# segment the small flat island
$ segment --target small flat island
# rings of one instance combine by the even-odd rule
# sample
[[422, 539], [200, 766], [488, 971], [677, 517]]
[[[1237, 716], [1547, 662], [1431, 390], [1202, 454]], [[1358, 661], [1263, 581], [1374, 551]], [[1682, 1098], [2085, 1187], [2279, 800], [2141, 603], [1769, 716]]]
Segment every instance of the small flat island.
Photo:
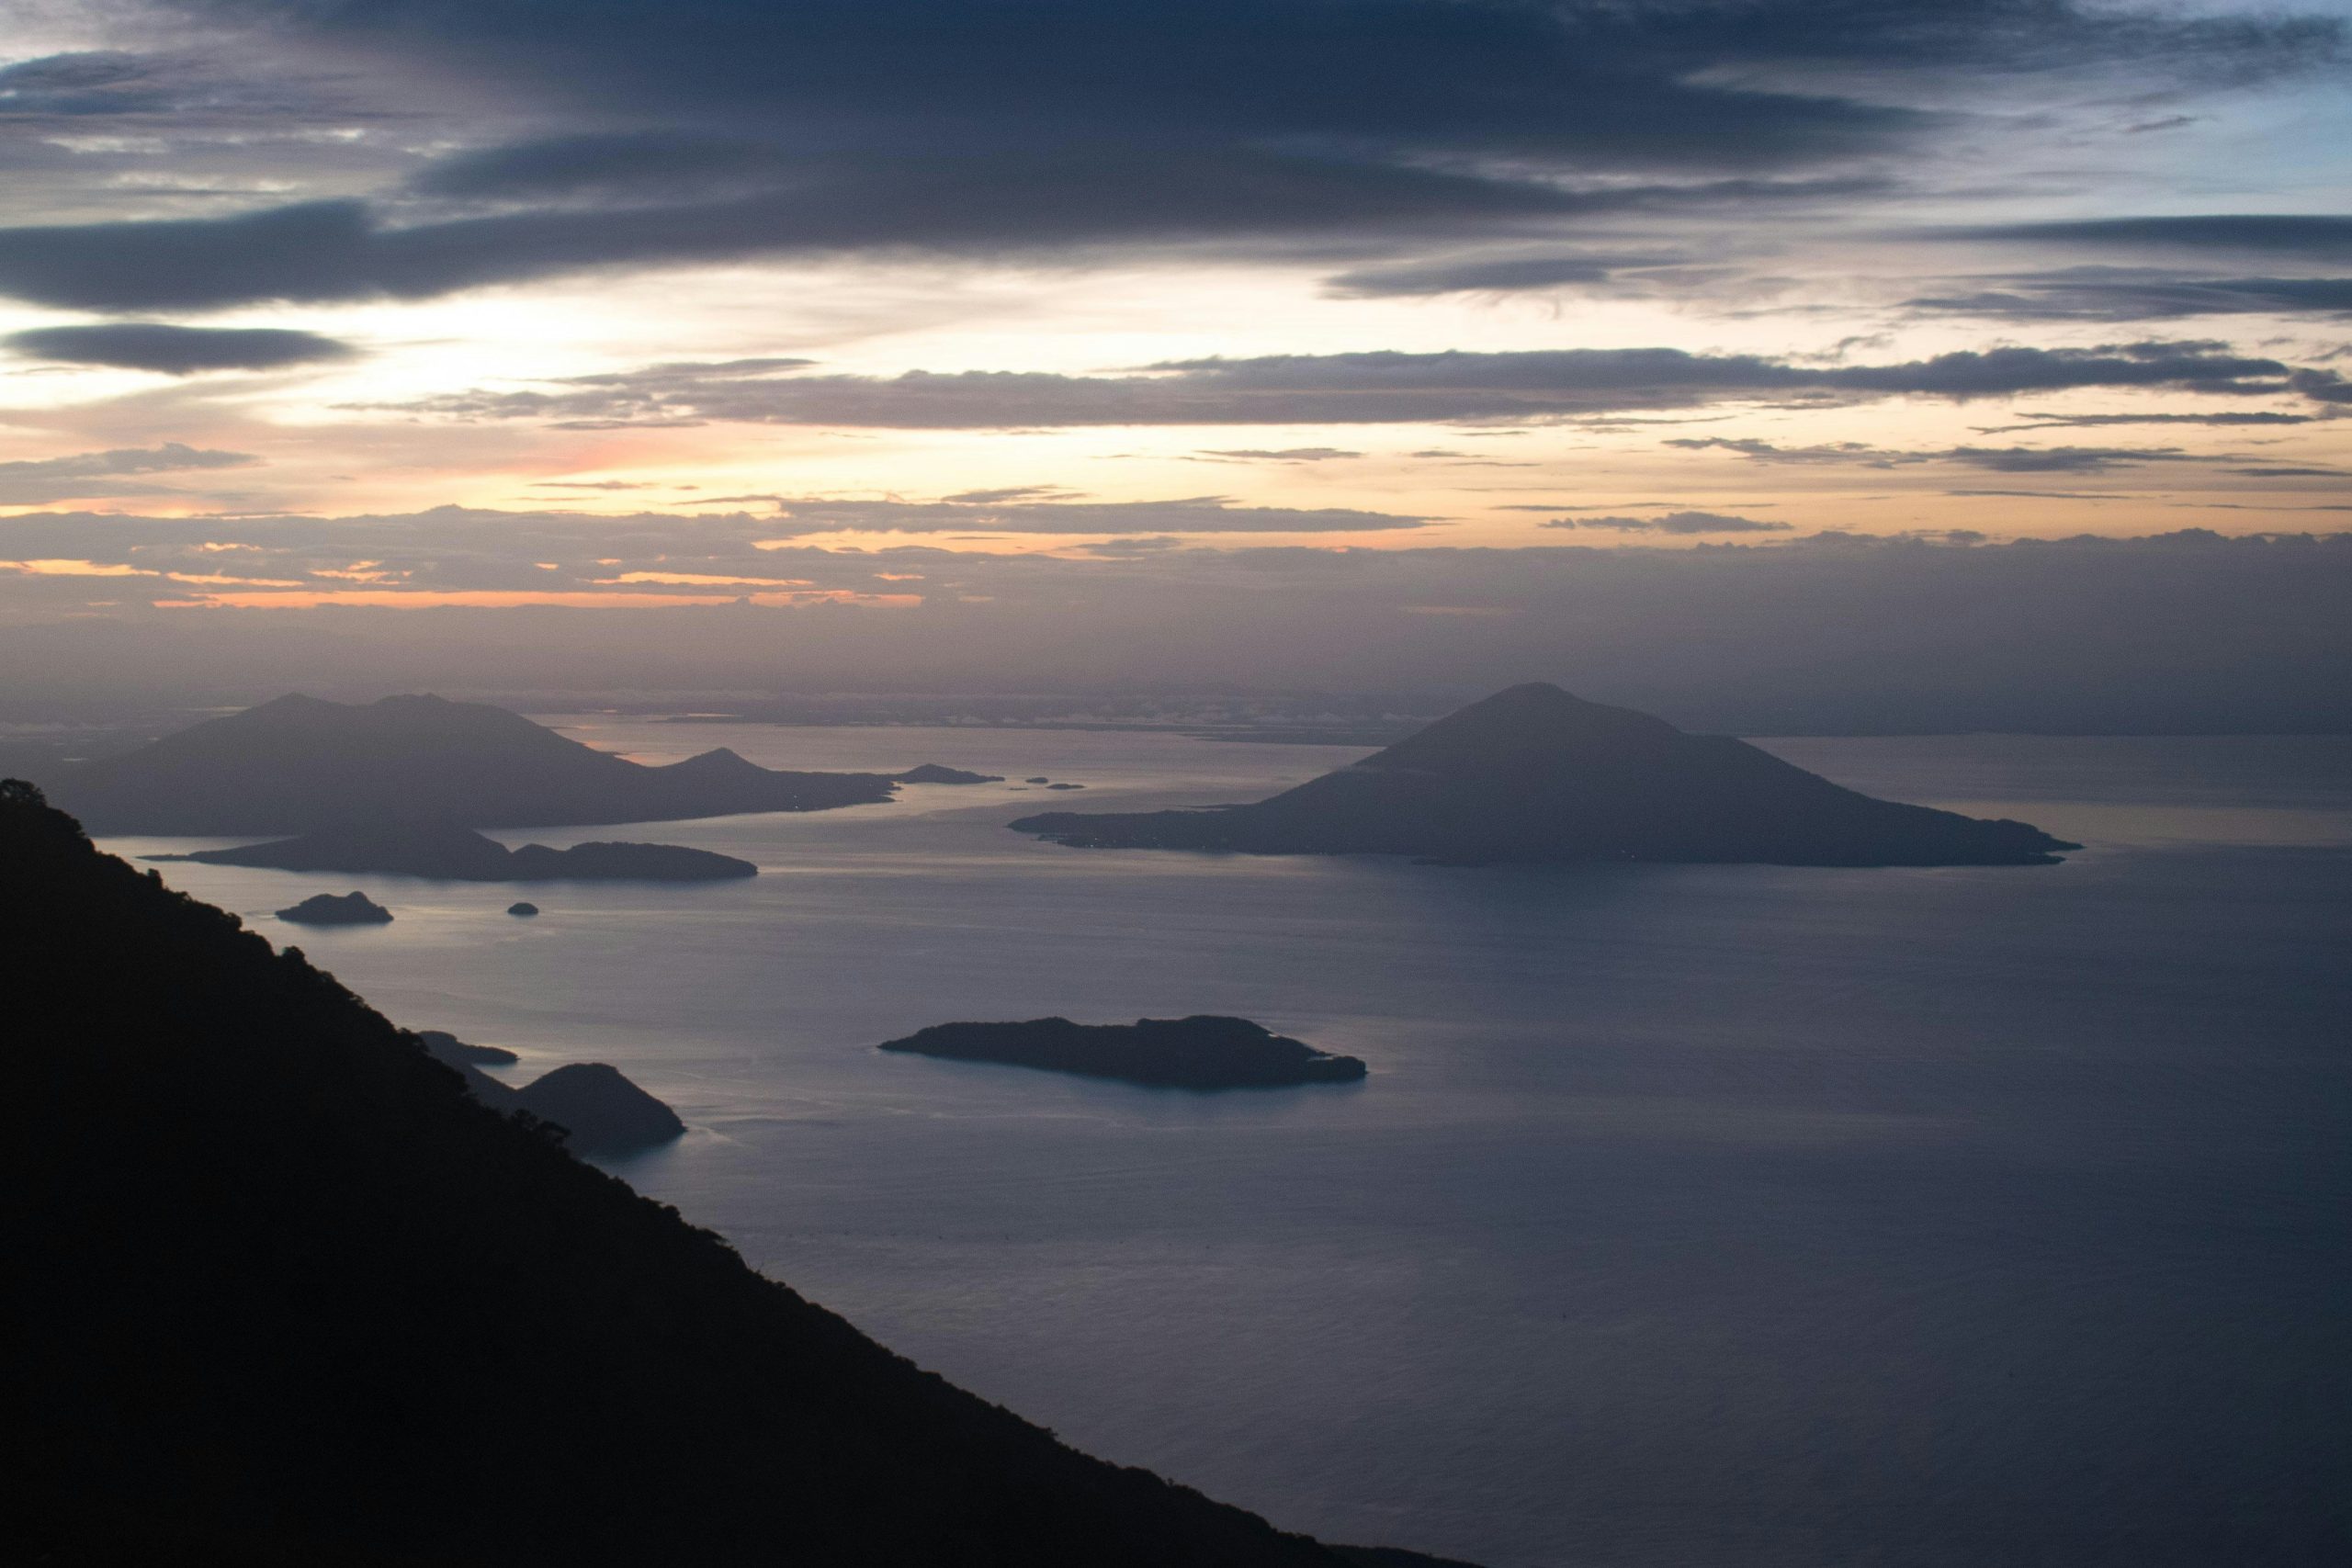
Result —
[[[520, 883], [570, 881], [706, 882], [756, 877], [759, 868], [751, 862], [684, 846], [594, 840], [559, 850], [534, 843], [512, 850], [479, 832], [450, 822], [379, 819], [350, 824], [271, 842], [148, 858], [308, 872], [327, 871], [408, 875], [438, 880]], [[516, 905], [507, 912], [537, 914], [537, 908]]]
[[1115, 1079], [1153, 1087], [1213, 1089], [1359, 1081], [1369, 1070], [1360, 1059], [1326, 1053], [1238, 1017], [1200, 1015], [1180, 1019], [1141, 1019], [1131, 1024], [1084, 1025], [1058, 1016], [1018, 1022], [958, 1022], [932, 1026], [908, 1037], [886, 1043], [878, 1049], [956, 1060], [999, 1063]]
[[897, 783], [965, 785], [1003, 782], [1002, 776], [956, 769], [935, 763], [927, 763], [888, 777]]
[[277, 918], [289, 922], [322, 926], [381, 924], [390, 922], [394, 918], [391, 912], [357, 891], [342, 896], [319, 894], [290, 907], [276, 911]]

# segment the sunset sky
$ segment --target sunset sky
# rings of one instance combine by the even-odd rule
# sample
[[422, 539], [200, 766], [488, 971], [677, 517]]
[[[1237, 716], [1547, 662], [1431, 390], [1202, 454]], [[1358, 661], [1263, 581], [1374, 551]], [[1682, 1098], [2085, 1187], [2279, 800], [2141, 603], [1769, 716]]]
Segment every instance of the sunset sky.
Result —
[[2352, 511], [2352, 235], [2346, 0], [2263, 6], [2060, 0], [0, 0], [0, 619], [207, 606], [922, 603], [953, 551], [1207, 571], [1201, 551], [1801, 547], [1816, 536], [2034, 536], [2335, 532]]

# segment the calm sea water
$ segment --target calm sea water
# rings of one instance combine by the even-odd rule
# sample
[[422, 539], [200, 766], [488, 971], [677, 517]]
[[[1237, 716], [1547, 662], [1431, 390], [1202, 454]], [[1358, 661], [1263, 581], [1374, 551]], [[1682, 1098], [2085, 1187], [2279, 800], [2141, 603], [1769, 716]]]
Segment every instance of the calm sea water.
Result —
[[[563, 1060], [605, 1059], [675, 1104], [695, 1129], [681, 1145], [615, 1168], [902, 1352], [1108, 1458], [1148, 1466], [1327, 1539], [1405, 1544], [1502, 1567], [2332, 1563], [2352, 1548], [2352, 741], [1972, 739], [1770, 741], [1788, 758], [1871, 792], [2026, 819], [2090, 846], [2060, 868], [1838, 871], [1761, 868], [1442, 869], [1399, 863], [1069, 851], [1003, 831], [1024, 810], [1250, 799], [1358, 754], [1117, 734], [694, 727], [572, 718], [582, 739], [658, 761], [723, 743], [770, 765], [898, 769], [923, 761], [1087, 783], [1085, 794], [929, 786], [889, 807], [616, 830], [753, 858], [760, 879], [712, 887], [545, 887], [536, 922], [503, 916], [513, 889], [175, 864], [168, 879], [301, 946], [397, 1021], [520, 1050], [525, 1076]], [[937, 1021], [1065, 1015], [1095, 1021], [1233, 1011], [1373, 1064], [1363, 1086], [1197, 1096], [876, 1054], [873, 1044]], [[387, 929], [297, 931], [268, 910], [357, 885], [398, 912]], [[612, 830], [505, 835], [565, 844]]]

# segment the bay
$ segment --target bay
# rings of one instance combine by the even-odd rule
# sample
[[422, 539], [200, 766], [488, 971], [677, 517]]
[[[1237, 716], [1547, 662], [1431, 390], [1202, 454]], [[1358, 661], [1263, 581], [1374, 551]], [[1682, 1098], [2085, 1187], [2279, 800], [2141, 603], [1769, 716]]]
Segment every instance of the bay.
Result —
[[[1135, 733], [681, 725], [579, 715], [549, 718], [589, 742], [660, 761], [723, 743], [768, 766], [898, 770], [925, 761], [1009, 775], [1002, 785], [910, 787], [896, 806], [499, 837], [511, 843], [621, 837], [691, 844], [756, 861], [757, 880], [719, 886], [535, 887], [538, 919], [506, 917], [514, 889], [174, 863], [165, 877], [299, 947], [400, 1022], [517, 1050], [524, 1077], [564, 1060], [608, 1060], [675, 1106], [695, 1130], [677, 1145], [612, 1168], [897, 1349], [1107, 1458], [1147, 1466], [1322, 1538], [1413, 1546], [1499, 1567], [2315, 1563], [2346, 1550], [2352, 1364], [2352, 742], [2339, 738], [1790, 739], [1764, 745], [1870, 793], [2028, 820], [2087, 846], [2059, 867], [1850, 870], [1747, 867], [1487, 868], [1060, 849], [1004, 830], [1025, 811], [1250, 800], [1362, 753]], [[873, 1045], [934, 1021], [1063, 1015], [1092, 1021], [1230, 1011], [1372, 1064], [1364, 1084], [1201, 1095], [875, 1053]], [[356, 886], [396, 911], [390, 927], [328, 931], [283, 926], [269, 910]], [[1015, 785], [1035, 773], [1088, 785], [1082, 794]], [[197, 840], [108, 841], [135, 855]]]

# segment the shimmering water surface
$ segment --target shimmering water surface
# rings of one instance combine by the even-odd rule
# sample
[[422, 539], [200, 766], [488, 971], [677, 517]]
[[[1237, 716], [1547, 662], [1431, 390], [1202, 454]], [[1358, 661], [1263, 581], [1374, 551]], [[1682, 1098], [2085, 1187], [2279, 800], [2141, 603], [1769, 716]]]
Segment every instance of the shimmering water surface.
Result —
[[[1359, 753], [1126, 734], [685, 726], [571, 717], [573, 734], [653, 761], [723, 744], [768, 765], [897, 770], [922, 761], [1087, 784], [1085, 794], [924, 786], [888, 807], [504, 837], [660, 839], [754, 859], [758, 880], [709, 886], [543, 886], [537, 921], [503, 915], [515, 889], [173, 864], [168, 879], [300, 945], [397, 1021], [520, 1050], [525, 1076], [561, 1060], [608, 1060], [674, 1104], [695, 1129], [681, 1145], [615, 1168], [898, 1349], [1110, 1459], [1143, 1464], [1325, 1538], [1416, 1546], [1505, 1568], [2330, 1562], [2352, 1547], [2352, 741], [1968, 739], [1770, 741], [1782, 756], [1871, 792], [2026, 819], [2090, 846], [2059, 868], [1835, 871], [1745, 867], [1503, 870], [1058, 849], [1003, 830], [1023, 811], [1252, 799]], [[1233, 1011], [1373, 1064], [1363, 1085], [1200, 1096], [877, 1054], [870, 1046], [933, 1021], [1060, 1014], [1092, 1021]], [[267, 911], [358, 886], [397, 912], [390, 928], [300, 931]]]

